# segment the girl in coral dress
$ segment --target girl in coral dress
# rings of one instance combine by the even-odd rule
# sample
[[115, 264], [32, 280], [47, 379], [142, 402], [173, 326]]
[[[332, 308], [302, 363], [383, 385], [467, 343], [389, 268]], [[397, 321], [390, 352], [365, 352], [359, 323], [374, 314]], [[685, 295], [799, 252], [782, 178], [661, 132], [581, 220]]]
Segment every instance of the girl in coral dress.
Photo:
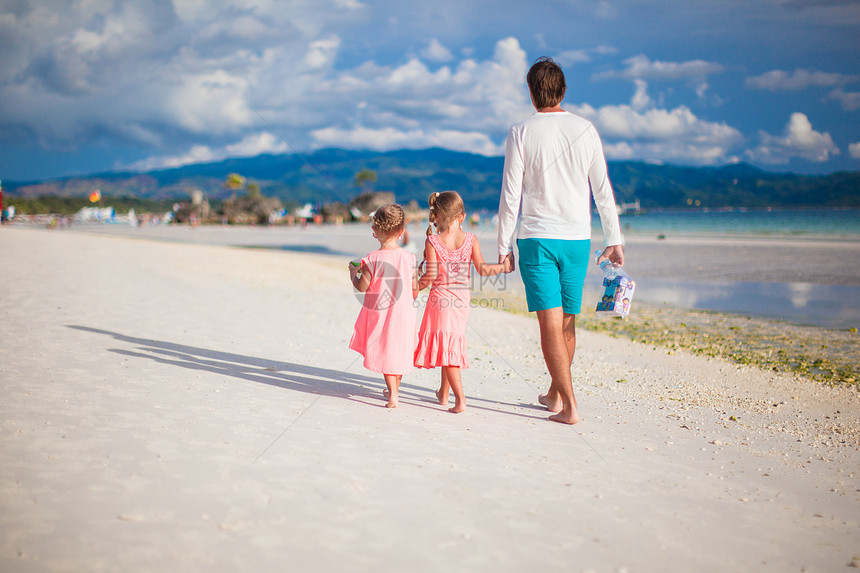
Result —
[[403, 209], [398, 205], [390, 204], [379, 208], [373, 216], [373, 234], [380, 244], [380, 249], [372, 252], [362, 259], [359, 267], [350, 262], [349, 268], [352, 283], [359, 292], [365, 293], [361, 310], [355, 324], [349, 347], [363, 355], [365, 368], [383, 374], [387, 388], [388, 408], [396, 408], [398, 404], [398, 394], [402, 376], [412, 369], [416, 337], [417, 313], [413, 303], [417, 293], [416, 257], [398, 246], [397, 242], [404, 230], [405, 220]]
[[[414, 362], [416, 367], [425, 368], [441, 367], [441, 385], [436, 394], [441, 406], [448, 403], [449, 390], [453, 391], [456, 405], [448, 410], [455, 413], [462, 412], [466, 407], [460, 370], [468, 367], [465, 332], [470, 311], [471, 295], [469, 280], [471, 264], [481, 276], [495, 275], [506, 271], [505, 264], [485, 264], [476, 235], [463, 231], [461, 226], [466, 217], [464, 204], [459, 194], [453, 191], [432, 194], [429, 199], [430, 213], [424, 252], [426, 270], [419, 280], [419, 290], [431, 286], [419, 333]], [[437, 234], [431, 234], [434, 226]]]

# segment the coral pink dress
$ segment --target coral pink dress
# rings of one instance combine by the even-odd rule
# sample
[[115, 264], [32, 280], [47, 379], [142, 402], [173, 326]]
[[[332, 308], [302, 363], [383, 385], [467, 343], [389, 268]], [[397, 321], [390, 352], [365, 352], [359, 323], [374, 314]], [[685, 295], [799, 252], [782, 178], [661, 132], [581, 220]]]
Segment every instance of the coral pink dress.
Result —
[[460, 248], [453, 250], [448, 249], [438, 236], [429, 236], [430, 243], [434, 247], [439, 264], [437, 277], [432, 284], [421, 325], [414, 363], [416, 367], [429, 368], [448, 366], [468, 368], [465, 332], [470, 311], [471, 293], [469, 281], [472, 252], [475, 237], [474, 233], [466, 233], [466, 238]]
[[349, 347], [364, 356], [364, 366], [369, 370], [383, 374], [402, 375], [412, 370], [414, 350], [417, 339], [417, 313], [414, 303], [412, 287], [417, 257], [401, 248], [391, 249], [382, 249], [372, 252], [362, 259], [362, 264], [370, 270], [372, 277], [368, 290], [364, 294], [362, 308], [356, 321]]

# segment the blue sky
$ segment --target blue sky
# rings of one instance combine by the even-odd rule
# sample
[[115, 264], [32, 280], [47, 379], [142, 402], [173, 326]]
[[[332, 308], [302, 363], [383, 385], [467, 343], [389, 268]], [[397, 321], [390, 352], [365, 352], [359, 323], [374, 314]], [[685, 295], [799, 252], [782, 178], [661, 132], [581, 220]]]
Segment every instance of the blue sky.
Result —
[[306, 152], [323, 147], [384, 150], [435, 147], [501, 156], [508, 127], [533, 113], [523, 79], [532, 60], [547, 54], [561, 63], [569, 83], [564, 108], [593, 120], [602, 136], [608, 159], [696, 165], [717, 165], [745, 161], [769, 170], [819, 173], [860, 168], [860, 2], [845, 0], [623, 0], [522, 2], [461, 0], [420, 1], [322, 0], [156, 0], [48, 2], [0, 0], [0, 179], [28, 180], [113, 170], [160, 168], [262, 153]]

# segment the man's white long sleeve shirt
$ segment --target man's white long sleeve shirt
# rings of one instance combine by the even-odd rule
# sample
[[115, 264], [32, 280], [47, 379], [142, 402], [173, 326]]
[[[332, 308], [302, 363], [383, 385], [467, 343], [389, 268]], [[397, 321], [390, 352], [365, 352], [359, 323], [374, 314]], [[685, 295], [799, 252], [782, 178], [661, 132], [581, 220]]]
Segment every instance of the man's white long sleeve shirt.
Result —
[[[503, 256], [511, 252], [515, 237], [578, 240], [591, 238], [591, 212], [589, 195], [593, 195], [602, 225], [605, 247], [624, 243], [601, 142], [598, 133], [589, 121], [568, 112], [549, 112], [536, 114], [511, 128], [507, 138], [505, 160], [499, 209], [499, 253]], [[517, 220], [521, 219], [519, 232], [517, 235]]]

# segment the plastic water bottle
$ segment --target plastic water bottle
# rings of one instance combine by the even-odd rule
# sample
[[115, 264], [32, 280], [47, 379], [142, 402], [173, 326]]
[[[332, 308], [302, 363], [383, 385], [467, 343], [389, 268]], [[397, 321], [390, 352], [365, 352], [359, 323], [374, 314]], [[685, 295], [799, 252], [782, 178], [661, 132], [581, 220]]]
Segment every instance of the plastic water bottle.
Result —
[[[595, 309], [599, 316], [610, 316], [623, 318], [628, 315], [635, 288], [635, 283], [629, 275], [619, 266], [607, 259], [598, 264], [604, 275], [603, 284], [605, 290]], [[602, 251], [595, 251], [595, 260], [599, 259]]]
[[[608, 258], [599, 263], [599, 267], [603, 273], [606, 280], [611, 282], [618, 277], [625, 277], [629, 278], [629, 276], [623, 269], [623, 268], [615, 264]], [[602, 251], [598, 250], [595, 253], [595, 262], [601, 256]]]

